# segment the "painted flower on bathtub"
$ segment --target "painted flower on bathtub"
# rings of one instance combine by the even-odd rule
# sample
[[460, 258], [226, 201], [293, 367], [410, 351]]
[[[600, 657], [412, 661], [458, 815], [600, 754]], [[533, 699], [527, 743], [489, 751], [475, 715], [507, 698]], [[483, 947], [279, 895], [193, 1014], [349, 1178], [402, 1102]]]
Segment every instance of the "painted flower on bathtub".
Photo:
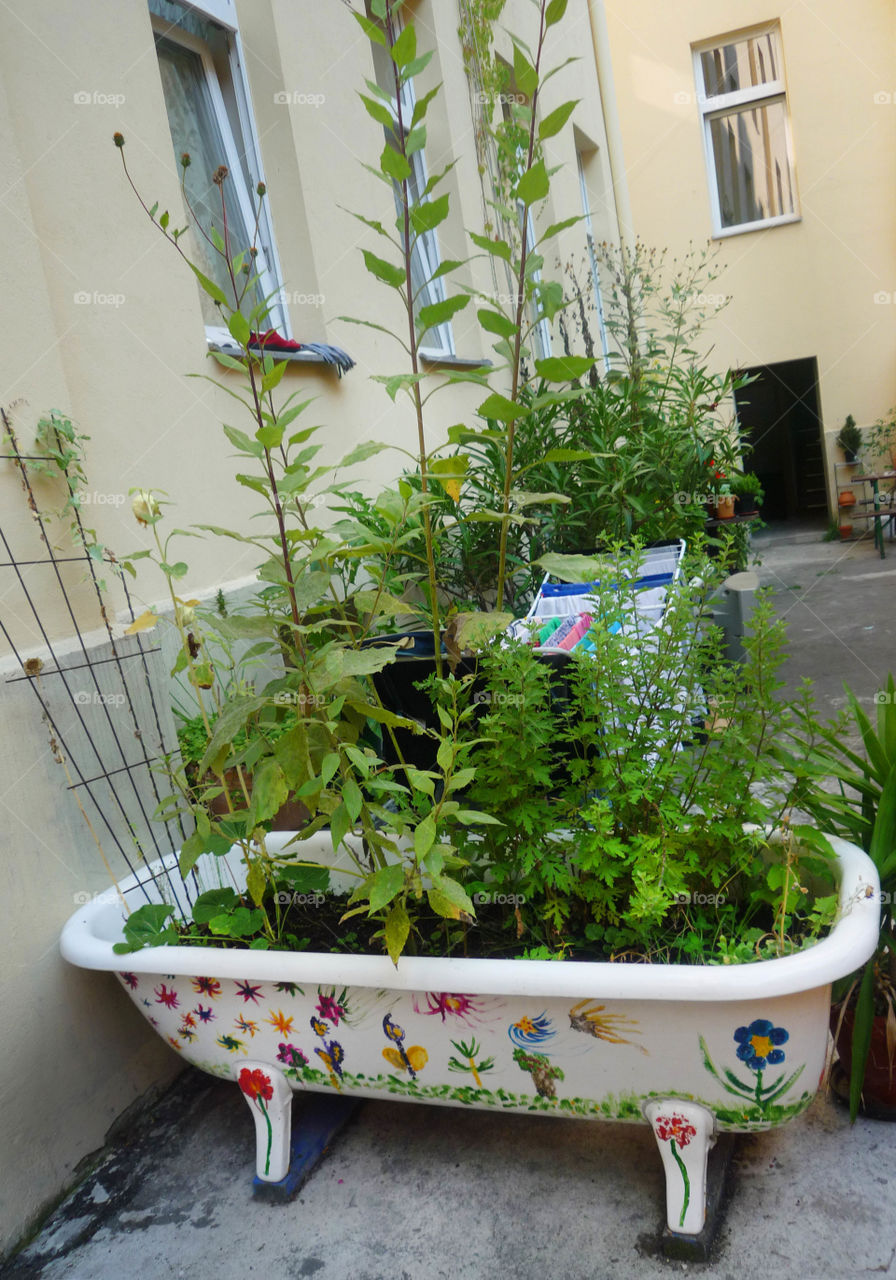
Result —
[[805, 1063], [789, 1075], [782, 1071], [773, 1081], [766, 1081], [764, 1074], [769, 1066], [777, 1066], [785, 1061], [785, 1053], [781, 1046], [789, 1040], [789, 1033], [784, 1027], [776, 1027], [766, 1019], [755, 1019], [747, 1026], [739, 1026], [732, 1035], [737, 1046], [736, 1057], [750, 1070], [755, 1073], [755, 1081], [742, 1080], [729, 1069], [719, 1072], [710, 1057], [706, 1042], [701, 1035], [699, 1039], [704, 1065], [726, 1092], [752, 1103], [763, 1113], [789, 1091], [804, 1070]]

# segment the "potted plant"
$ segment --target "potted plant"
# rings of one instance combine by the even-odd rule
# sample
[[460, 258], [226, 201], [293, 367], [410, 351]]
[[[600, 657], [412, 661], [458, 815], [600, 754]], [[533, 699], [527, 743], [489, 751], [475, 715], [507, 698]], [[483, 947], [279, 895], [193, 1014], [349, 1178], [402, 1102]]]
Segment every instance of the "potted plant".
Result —
[[716, 515], [718, 520], [726, 520], [733, 519], [735, 514], [735, 495], [729, 482], [723, 481], [718, 489], [716, 499]]
[[[894, 988], [896, 947], [893, 904], [896, 899], [896, 683], [891, 673], [885, 687], [875, 694], [876, 724], [872, 722], [853, 693], [846, 687], [850, 717], [828, 727], [819, 735], [807, 732], [801, 741], [803, 764], [791, 757], [790, 762], [803, 772], [812, 786], [800, 804], [828, 829], [844, 835], [867, 852], [878, 871], [884, 908], [877, 947], [860, 971], [839, 984], [838, 1003], [832, 1011], [832, 1028], [847, 1084], [846, 1092], [853, 1122], [860, 1110], [877, 1118], [896, 1119], [896, 992]], [[833, 793], [824, 784], [830, 777], [837, 780], [838, 790]], [[860, 736], [861, 746], [853, 749], [851, 742], [854, 734]]]
[[862, 434], [861, 429], [857, 427], [852, 414], [847, 416], [837, 438], [837, 444], [843, 450], [846, 462], [853, 463], [858, 462], [858, 455], [862, 445]]
[[764, 494], [760, 481], [754, 473], [744, 473], [735, 477], [731, 483], [731, 487], [736, 499], [738, 514], [745, 515], [756, 514], [763, 500]]
[[[645, 626], [628, 548], [599, 557], [557, 557], [544, 567], [594, 586], [593, 653], [578, 654], [561, 697], [528, 645], [497, 642], [501, 616], [442, 619], [430, 515], [438, 486], [450, 492], [464, 470], [463, 455], [433, 456], [424, 429], [418, 332], [461, 308], [455, 297], [413, 314], [412, 241], [445, 216], [441, 199], [412, 204], [407, 153], [428, 103], [417, 99], [409, 122], [395, 117], [419, 61], [412, 25], [395, 34], [390, 3], [372, 0], [373, 18], [355, 17], [394, 65], [395, 93], [377, 92], [364, 106], [389, 131], [380, 174], [400, 191], [397, 238], [379, 223], [363, 220], [393, 245], [405, 268], [368, 253], [367, 268], [405, 293], [411, 370], [383, 377], [388, 394], [409, 396], [417, 428], [419, 487], [399, 484], [376, 499], [387, 528], [374, 530], [352, 516], [322, 529], [314, 520], [320, 494], [336, 506], [345, 486], [314, 461], [313, 428], [296, 428], [304, 405], [278, 396], [286, 365], [251, 344], [266, 311], [252, 296], [251, 251], [223, 251], [233, 286], [232, 298], [190, 264], [242, 353], [217, 357], [231, 390], [242, 379], [252, 432], [226, 427], [245, 484], [262, 497], [269, 521], [250, 537], [214, 525], [204, 532], [243, 540], [260, 553], [259, 593], [227, 618], [200, 617], [177, 585], [190, 571], [161, 537], [165, 504], [157, 494], [138, 492], [133, 511], [155, 543], [130, 559], [151, 559], [168, 582], [179, 645], [176, 667], [195, 691], [206, 739], [195, 776], [215, 780], [198, 800], [176, 764], [173, 796], [159, 816], [189, 810], [197, 826], [179, 852], [78, 911], [62, 934], [63, 954], [76, 965], [114, 971], [133, 1000], [184, 1059], [239, 1084], [255, 1119], [259, 1177], [276, 1182], [287, 1173], [291, 1091], [305, 1088], [651, 1124], [666, 1165], [669, 1229], [691, 1235], [703, 1227], [706, 1156], [716, 1133], [780, 1124], [808, 1106], [825, 1057], [830, 981], [865, 961], [878, 935], [874, 866], [850, 843], [778, 822], [791, 798], [761, 747], [789, 724], [793, 709], [773, 696], [781, 635], [761, 608], [744, 668], [726, 667], [707, 613], [712, 568], [696, 559], [657, 629]], [[433, 634], [434, 768], [387, 760], [369, 735], [416, 727], [381, 704], [371, 677], [395, 660], [395, 644], [364, 645], [407, 613], [425, 620]], [[491, 520], [500, 530], [495, 599], [499, 616], [507, 578], [507, 532], [516, 520], [514, 427], [530, 410], [520, 384], [531, 299], [548, 315], [561, 301], [529, 270], [524, 229], [513, 315], [483, 306], [479, 319], [507, 356], [508, 394], [489, 390], [479, 412], [500, 422], [506, 481]], [[534, 54], [515, 44], [515, 79], [528, 100], [526, 164], [515, 181], [515, 197], [525, 208], [544, 198], [548, 175], [536, 144], [569, 117], [569, 103], [534, 125], [545, 31], [563, 16], [563, 0], [542, 1]], [[215, 635], [249, 641], [277, 670], [264, 687], [222, 686], [212, 658]], [[415, 546], [423, 525], [420, 597], [394, 595], [391, 567], [402, 546]], [[272, 817], [290, 792], [305, 804], [309, 819], [297, 834], [269, 832]], [[574, 358], [534, 362], [541, 378], [564, 384], [591, 365]], [[167, 876], [179, 874], [195, 892], [187, 916], [166, 899]], [[474, 679], [450, 668], [473, 642], [483, 671]], [[280, 737], [260, 731], [287, 701], [296, 714]], [[485, 253], [507, 262], [507, 241], [472, 237]], [[559, 772], [552, 747], [562, 732], [574, 748]], [[167, 215], [146, 212], [185, 258]], [[225, 813], [211, 815], [208, 791], [224, 797]], [[622, 964], [634, 951], [652, 964]], [[373, 444], [343, 461], [364, 460]]]

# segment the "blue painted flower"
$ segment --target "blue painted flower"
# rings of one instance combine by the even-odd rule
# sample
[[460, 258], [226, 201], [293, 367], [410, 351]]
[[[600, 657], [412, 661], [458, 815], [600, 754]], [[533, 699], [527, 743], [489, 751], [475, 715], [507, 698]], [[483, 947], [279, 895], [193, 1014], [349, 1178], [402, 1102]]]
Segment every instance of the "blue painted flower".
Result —
[[776, 1027], [768, 1020], [756, 1019], [748, 1026], [738, 1028], [734, 1034], [734, 1039], [738, 1044], [737, 1057], [752, 1070], [760, 1072], [768, 1065], [775, 1065], [784, 1061], [786, 1054], [778, 1047], [788, 1041], [790, 1035], [785, 1029]]
[[521, 1048], [526, 1049], [542, 1045], [555, 1037], [557, 1033], [552, 1027], [550, 1020], [544, 1012], [536, 1017], [525, 1016], [510, 1026], [508, 1033], [512, 1041]]

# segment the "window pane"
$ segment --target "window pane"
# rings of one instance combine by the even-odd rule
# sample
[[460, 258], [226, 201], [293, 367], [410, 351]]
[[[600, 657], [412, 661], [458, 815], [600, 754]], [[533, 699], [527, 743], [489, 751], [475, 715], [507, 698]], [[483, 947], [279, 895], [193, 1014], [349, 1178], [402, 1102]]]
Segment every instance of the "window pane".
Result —
[[763, 34], [736, 41], [702, 52], [700, 56], [706, 97], [711, 97], [754, 87], [782, 79], [784, 75], [778, 61], [776, 32], [769, 31]]
[[[224, 230], [221, 201], [221, 190], [225, 197], [229, 243], [232, 257], [252, 243], [233, 187], [235, 175], [231, 175], [219, 189], [211, 178], [220, 165], [227, 164], [227, 153], [209, 90], [202, 59], [197, 53], [159, 36], [156, 42], [163, 88], [178, 170], [180, 174], [180, 157], [185, 151], [191, 155], [191, 164], [186, 171], [186, 191], [194, 212], [206, 234], [213, 224], [223, 236]], [[233, 289], [223, 260], [197, 229], [190, 236], [189, 254], [200, 270], [221, 287], [228, 299], [232, 299]], [[221, 315], [209, 297], [200, 289], [204, 322], [209, 325], [222, 325]]]
[[796, 212], [792, 175], [787, 150], [785, 105], [782, 100], [765, 105], [724, 114], [710, 120], [710, 126], [722, 228], [730, 227]]

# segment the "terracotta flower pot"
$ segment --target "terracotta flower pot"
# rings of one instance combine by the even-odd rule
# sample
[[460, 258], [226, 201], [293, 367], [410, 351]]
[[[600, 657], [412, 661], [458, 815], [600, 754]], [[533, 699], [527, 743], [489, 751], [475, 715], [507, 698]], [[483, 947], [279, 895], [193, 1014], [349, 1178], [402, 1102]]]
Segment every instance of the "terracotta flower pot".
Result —
[[735, 512], [735, 499], [733, 494], [719, 494], [716, 503], [717, 518], [721, 520], [733, 519]]
[[852, 524], [841, 523], [838, 530], [841, 539], [847, 539], [851, 537], [853, 532], [853, 528]]
[[844, 507], [855, 505], [856, 500], [854, 492], [850, 489], [846, 489], [841, 491], [838, 497], [839, 506]]
[[[896, 1118], [896, 1057], [891, 1070], [887, 1043], [886, 1020], [885, 1015], [876, 1015], [873, 1021], [871, 1042], [862, 1091], [864, 1109], [880, 1107], [892, 1108]], [[844, 1014], [837, 1046], [841, 1064], [847, 1081], [850, 1077], [852, 1062], [852, 1040], [854, 1021], [854, 1009], [848, 1008]], [[835, 1005], [831, 1012], [831, 1031], [835, 1034], [840, 1014], [840, 1007]]]

